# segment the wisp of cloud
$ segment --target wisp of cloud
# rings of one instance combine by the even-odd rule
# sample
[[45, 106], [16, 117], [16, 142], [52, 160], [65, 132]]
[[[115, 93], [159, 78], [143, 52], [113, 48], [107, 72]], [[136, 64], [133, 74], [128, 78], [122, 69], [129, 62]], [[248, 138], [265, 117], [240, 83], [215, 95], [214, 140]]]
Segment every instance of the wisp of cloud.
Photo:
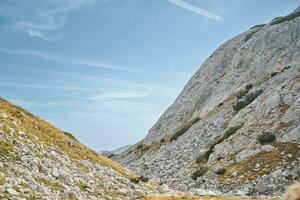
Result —
[[212, 19], [218, 21], [223, 21], [224, 19], [223, 17], [210, 12], [203, 9], [199, 7], [193, 5], [182, 0], [167, 0], [170, 2], [180, 7], [195, 13], [203, 16], [207, 18]]

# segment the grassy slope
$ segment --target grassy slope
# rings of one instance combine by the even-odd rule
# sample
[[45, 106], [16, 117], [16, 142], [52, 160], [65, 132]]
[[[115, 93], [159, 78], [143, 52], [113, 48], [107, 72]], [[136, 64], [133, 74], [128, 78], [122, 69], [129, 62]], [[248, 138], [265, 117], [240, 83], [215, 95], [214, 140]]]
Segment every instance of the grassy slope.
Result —
[[[94, 162], [99, 163], [106, 166], [111, 168], [117, 171], [124, 176], [130, 178], [135, 176], [134, 174], [127, 171], [121, 165], [116, 162], [104, 157], [99, 155], [77, 141], [69, 135], [54, 127], [54, 126], [43, 120], [38, 118], [21, 108], [13, 105], [7, 101], [0, 98], [0, 115], [4, 114], [8, 117], [0, 117], [0, 124], [6, 124], [12, 127], [16, 126], [10, 122], [15, 121], [19, 121], [21, 125], [17, 125], [15, 133], [17, 138], [18, 131], [22, 131], [26, 133], [26, 137], [30, 138], [31, 141], [39, 143], [44, 145], [48, 147], [55, 147], [62, 151], [66, 153], [72, 158], [77, 160], [88, 159]], [[74, 141], [74, 146], [70, 147], [68, 144], [69, 141]], [[9, 132], [8, 127], [3, 127], [7, 129], [4, 134]]]

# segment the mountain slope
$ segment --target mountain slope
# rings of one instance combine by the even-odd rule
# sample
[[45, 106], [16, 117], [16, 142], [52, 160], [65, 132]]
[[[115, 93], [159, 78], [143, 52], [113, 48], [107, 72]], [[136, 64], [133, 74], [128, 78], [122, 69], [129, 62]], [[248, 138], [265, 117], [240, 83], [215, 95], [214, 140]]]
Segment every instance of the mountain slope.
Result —
[[17, 197], [27, 199], [134, 199], [143, 194], [156, 192], [156, 186], [142, 183], [134, 183], [130, 180], [136, 180], [136, 176], [114, 161], [98, 155], [81, 144], [70, 134], [59, 130], [48, 123], [32, 115], [21, 108], [17, 107], [0, 98], [0, 199], [12, 199]]
[[150, 178], [156, 178], [175, 189], [184, 191], [205, 188], [248, 195], [267, 194], [279, 194], [283, 192], [285, 187], [299, 178], [300, 170], [299, 164], [300, 152], [300, 97], [300, 13], [299, 8], [292, 13], [284, 17], [279, 17], [264, 25], [258, 25], [226, 42], [217, 49], [203, 64], [195, 75], [190, 80], [171, 107], [169, 107], [141, 142], [133, 146], [117, 159], [124, 165], [134, 171]]

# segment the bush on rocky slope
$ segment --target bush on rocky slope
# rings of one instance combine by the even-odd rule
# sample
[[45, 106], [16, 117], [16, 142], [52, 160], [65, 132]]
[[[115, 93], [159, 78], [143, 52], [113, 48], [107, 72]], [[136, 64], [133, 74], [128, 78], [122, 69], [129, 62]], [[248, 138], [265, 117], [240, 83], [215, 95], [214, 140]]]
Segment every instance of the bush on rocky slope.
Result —
[[228, 130], [223, 133], [221, 137], [217, 138], [216, 140], [211, 143], [207, 151], [203, 154], [201, 154], [197, 157], [195, 162], [198, 164], [200, 164], [207, 161], [209, 158], [209, 157], [213, 151], [216, 145], [221, 143], [235, 133], [242, 127], [240, 126], [233, 126], [235, 127], [230, 127]]
[[268, 132], [264, 132], [264, 133], [258, 136], [257, 139], [258, 140], [260, 144], [266, 144], [271, 143], [275, 141], [276, 137], [273, 133]]
[[199, 177], [204, 175], [208, 170], [208, 168], [204, 166], [200, 166], [197, 170], [193, 172], [191, 177], [192, 177], [193, 180], [195, 180]]
[[177, 138], [184, 134], [191, 126], [200, 120], [201, 119], [197, 117], [197, 118], [194, 119], [189, 122], [174, 133], [170, 140], [171, 141], [177, 140]]
[[238, 100], [238, 101], [233, 107], [235, 111], [238, 111], [247, 106], [255, 100], [259, 95], [263, 93], [263, 90], [257, 90], [257, 91], [247, 94], [245, 97], [240, 100]]

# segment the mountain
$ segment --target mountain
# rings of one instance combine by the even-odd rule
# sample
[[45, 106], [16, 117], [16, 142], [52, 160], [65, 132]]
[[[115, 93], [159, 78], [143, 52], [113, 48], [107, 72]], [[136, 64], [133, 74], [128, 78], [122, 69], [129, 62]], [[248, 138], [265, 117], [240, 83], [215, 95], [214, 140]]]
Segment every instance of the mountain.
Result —
[[134, 145], [116, 159], [130, 169], [149, 178], [153, 178], [177, 190], [184, 191], [196, 191], [200, 189], [208, 189], [228, 193], [251, 195], [274, 195], [281, 194], [286, 186], [298, 180], [300, 173], [300, 73], [300, 7], [289, 15], [282, 17], [278, 17], [266, 24], [258, 25], [224, 43], [207, 59], [193, 76], [173, 103], [163, 114], [142, 141]]
[[15, 106], [0, 98], [0, 199], [60, 199], [64, 200], [89, 199], [135, 199], [144, 194], [151, 193], [158, 193], [156, 184], [143, 183], [141, 179], [131, 172], [123, 168], [120, 164], [99, 155], [78, 142], [70, 133], [63, 132], [19, 107]]
[[125, 145], [121, 147], [111, 151], [112, 153], [117, 154], [123, 153], [125, 151], [129, 149], [132, 145]]
[[104, 156], [109, 158], [113, 158], [115, 156], [124, 152], [130, 148], [132, 146], [130, 145], [125, 145], [121, 147], [111, 151], [100, 151], [99, 153]]

